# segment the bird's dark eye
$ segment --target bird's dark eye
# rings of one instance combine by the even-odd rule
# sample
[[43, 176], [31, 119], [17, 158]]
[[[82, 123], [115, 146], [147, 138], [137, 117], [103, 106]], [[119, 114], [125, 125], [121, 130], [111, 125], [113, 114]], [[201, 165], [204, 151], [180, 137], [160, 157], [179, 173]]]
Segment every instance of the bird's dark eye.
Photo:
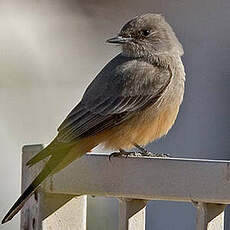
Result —
[[150, 30], [146, 29], [144, 30], [142, 30], [142, 34], [145, 36], [148, 36], [150, 34]]

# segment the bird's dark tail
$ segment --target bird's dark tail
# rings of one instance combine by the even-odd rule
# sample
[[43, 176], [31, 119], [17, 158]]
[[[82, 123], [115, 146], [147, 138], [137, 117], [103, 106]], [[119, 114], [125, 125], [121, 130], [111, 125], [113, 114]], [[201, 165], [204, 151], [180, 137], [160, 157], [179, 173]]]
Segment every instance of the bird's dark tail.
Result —
[[31, 196], [34, 192], [46, 178], [52, 174], [56, 173], [65, 167], [73, 161], [89, 151], [97, 145], [96, 143], [87, 138], [84, 138], [75, 142], [71, 144], [66, 144], [62, 143], [62, 145], [57, 145], [52, 148], [52, 154], [48, 154], [48, 151], [43, 150], [39, 153], [37, 157], [33, 158], [29, 165], [30, 166], [38, 162], [46, 157], [50, 155], [50, 158], [43, 169], [23, 193], [11, 208], [2, 221], [2, 224], [7, 222], [10, 220], [18, 213], [25, 203]]
[[52, 166], [54, 163], [58, 163], [52, 156], [44, 168], [39, 174], [27, 188], [19, 198], [14, 204], [8, 212], [2, 221], [2, 224], [7, 222], [10, 220], [18, 213], [25, 203], [31, 196], [34, 192], [39, 186], [52, 172]]

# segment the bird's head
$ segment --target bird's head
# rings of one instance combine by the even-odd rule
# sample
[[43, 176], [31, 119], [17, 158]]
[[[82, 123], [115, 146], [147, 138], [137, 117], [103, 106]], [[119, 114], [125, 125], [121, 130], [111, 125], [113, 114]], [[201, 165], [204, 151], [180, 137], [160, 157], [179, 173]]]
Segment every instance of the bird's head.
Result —
[[147, 57], [153, 55], [183, 55], [183, 49], [180, 43], [176, 37], [171, 27], [160, 14], [153, 14], [149, 13], [149, 14], [142, 15], [134, 18], [125, 24], [122, 28], [118, 36], [107, 40], [108, 43], [113, 43], [121, 45], [122, 49], [124, 55], [132, 57]]

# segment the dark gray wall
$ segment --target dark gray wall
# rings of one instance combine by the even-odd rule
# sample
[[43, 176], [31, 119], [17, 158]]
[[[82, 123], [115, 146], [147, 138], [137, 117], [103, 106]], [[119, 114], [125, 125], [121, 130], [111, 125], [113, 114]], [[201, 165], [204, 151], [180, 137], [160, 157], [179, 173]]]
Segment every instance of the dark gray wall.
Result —
[[[139, 1], [120, 1], [66, 0], [60, 1], [0, 0], [0, 101], [1, 105], [0, 122], [1, 153], [0, 172], [2, 183], [0, 201], [0, 217], [4, 214], [19, 194], [20, 186], [20, 150], [22, 145], [28, 143], [48, 143], [56, 133], [56, 128], [69, 111], [79, 100], [86, 86], [107, 61], [118, 52], [117, 48], [106, 45], [104, 41], [118, 32], [121, 25], [127, 20], [134, 16], [148, 12], [162, 13], [173, 27], [184, 47], [185, 54], [183, 58], [187, 75], [185, 98], [176, 123], [166, 137], [150, 145], [149, 149], [156, 152], [167, 152], [179, 157], [222, 159], [229, 159], [230, 137], [229, 81], [230, 71], [230, 0], [199, 0], [189, 1], [175, 0], [151, 1], [147, 0]], [[194, 228], [194, 210], [190, 204], [167, 202], [152, 202], [148, 205], [147, 220], [148, 229], [161, 230], [189, 230]], [[105, 210], [110, 210], [107, 216], [101, 216], [100, 220], [106, 220], [107, 224], [115, 222], [117, 217], [112, 208], [114, 203], [103, 203], [101, 199], [98, 206]], [[0, 228], [5, 230], [16, 229], [18, 222], [18, 217], [9, 224]], [[98, 230], [102, 228], [89, 223], [88, 230]], [[93, 221], [96, 217], [92, 206], [89, 216]]]

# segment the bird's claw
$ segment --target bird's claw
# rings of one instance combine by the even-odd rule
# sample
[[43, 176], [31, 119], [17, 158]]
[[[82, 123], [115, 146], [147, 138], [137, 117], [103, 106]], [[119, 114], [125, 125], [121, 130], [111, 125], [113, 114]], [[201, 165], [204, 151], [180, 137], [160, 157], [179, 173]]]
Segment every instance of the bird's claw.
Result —
[[114, 152], [109, 155], [109, 160], [111, 160], [111, 157], [126, 157], [126, 159], [129, 155], [133, 155], [136, 153], [134, 152], [128, 152], [122, 149], [120, 149], [119, 152]]

